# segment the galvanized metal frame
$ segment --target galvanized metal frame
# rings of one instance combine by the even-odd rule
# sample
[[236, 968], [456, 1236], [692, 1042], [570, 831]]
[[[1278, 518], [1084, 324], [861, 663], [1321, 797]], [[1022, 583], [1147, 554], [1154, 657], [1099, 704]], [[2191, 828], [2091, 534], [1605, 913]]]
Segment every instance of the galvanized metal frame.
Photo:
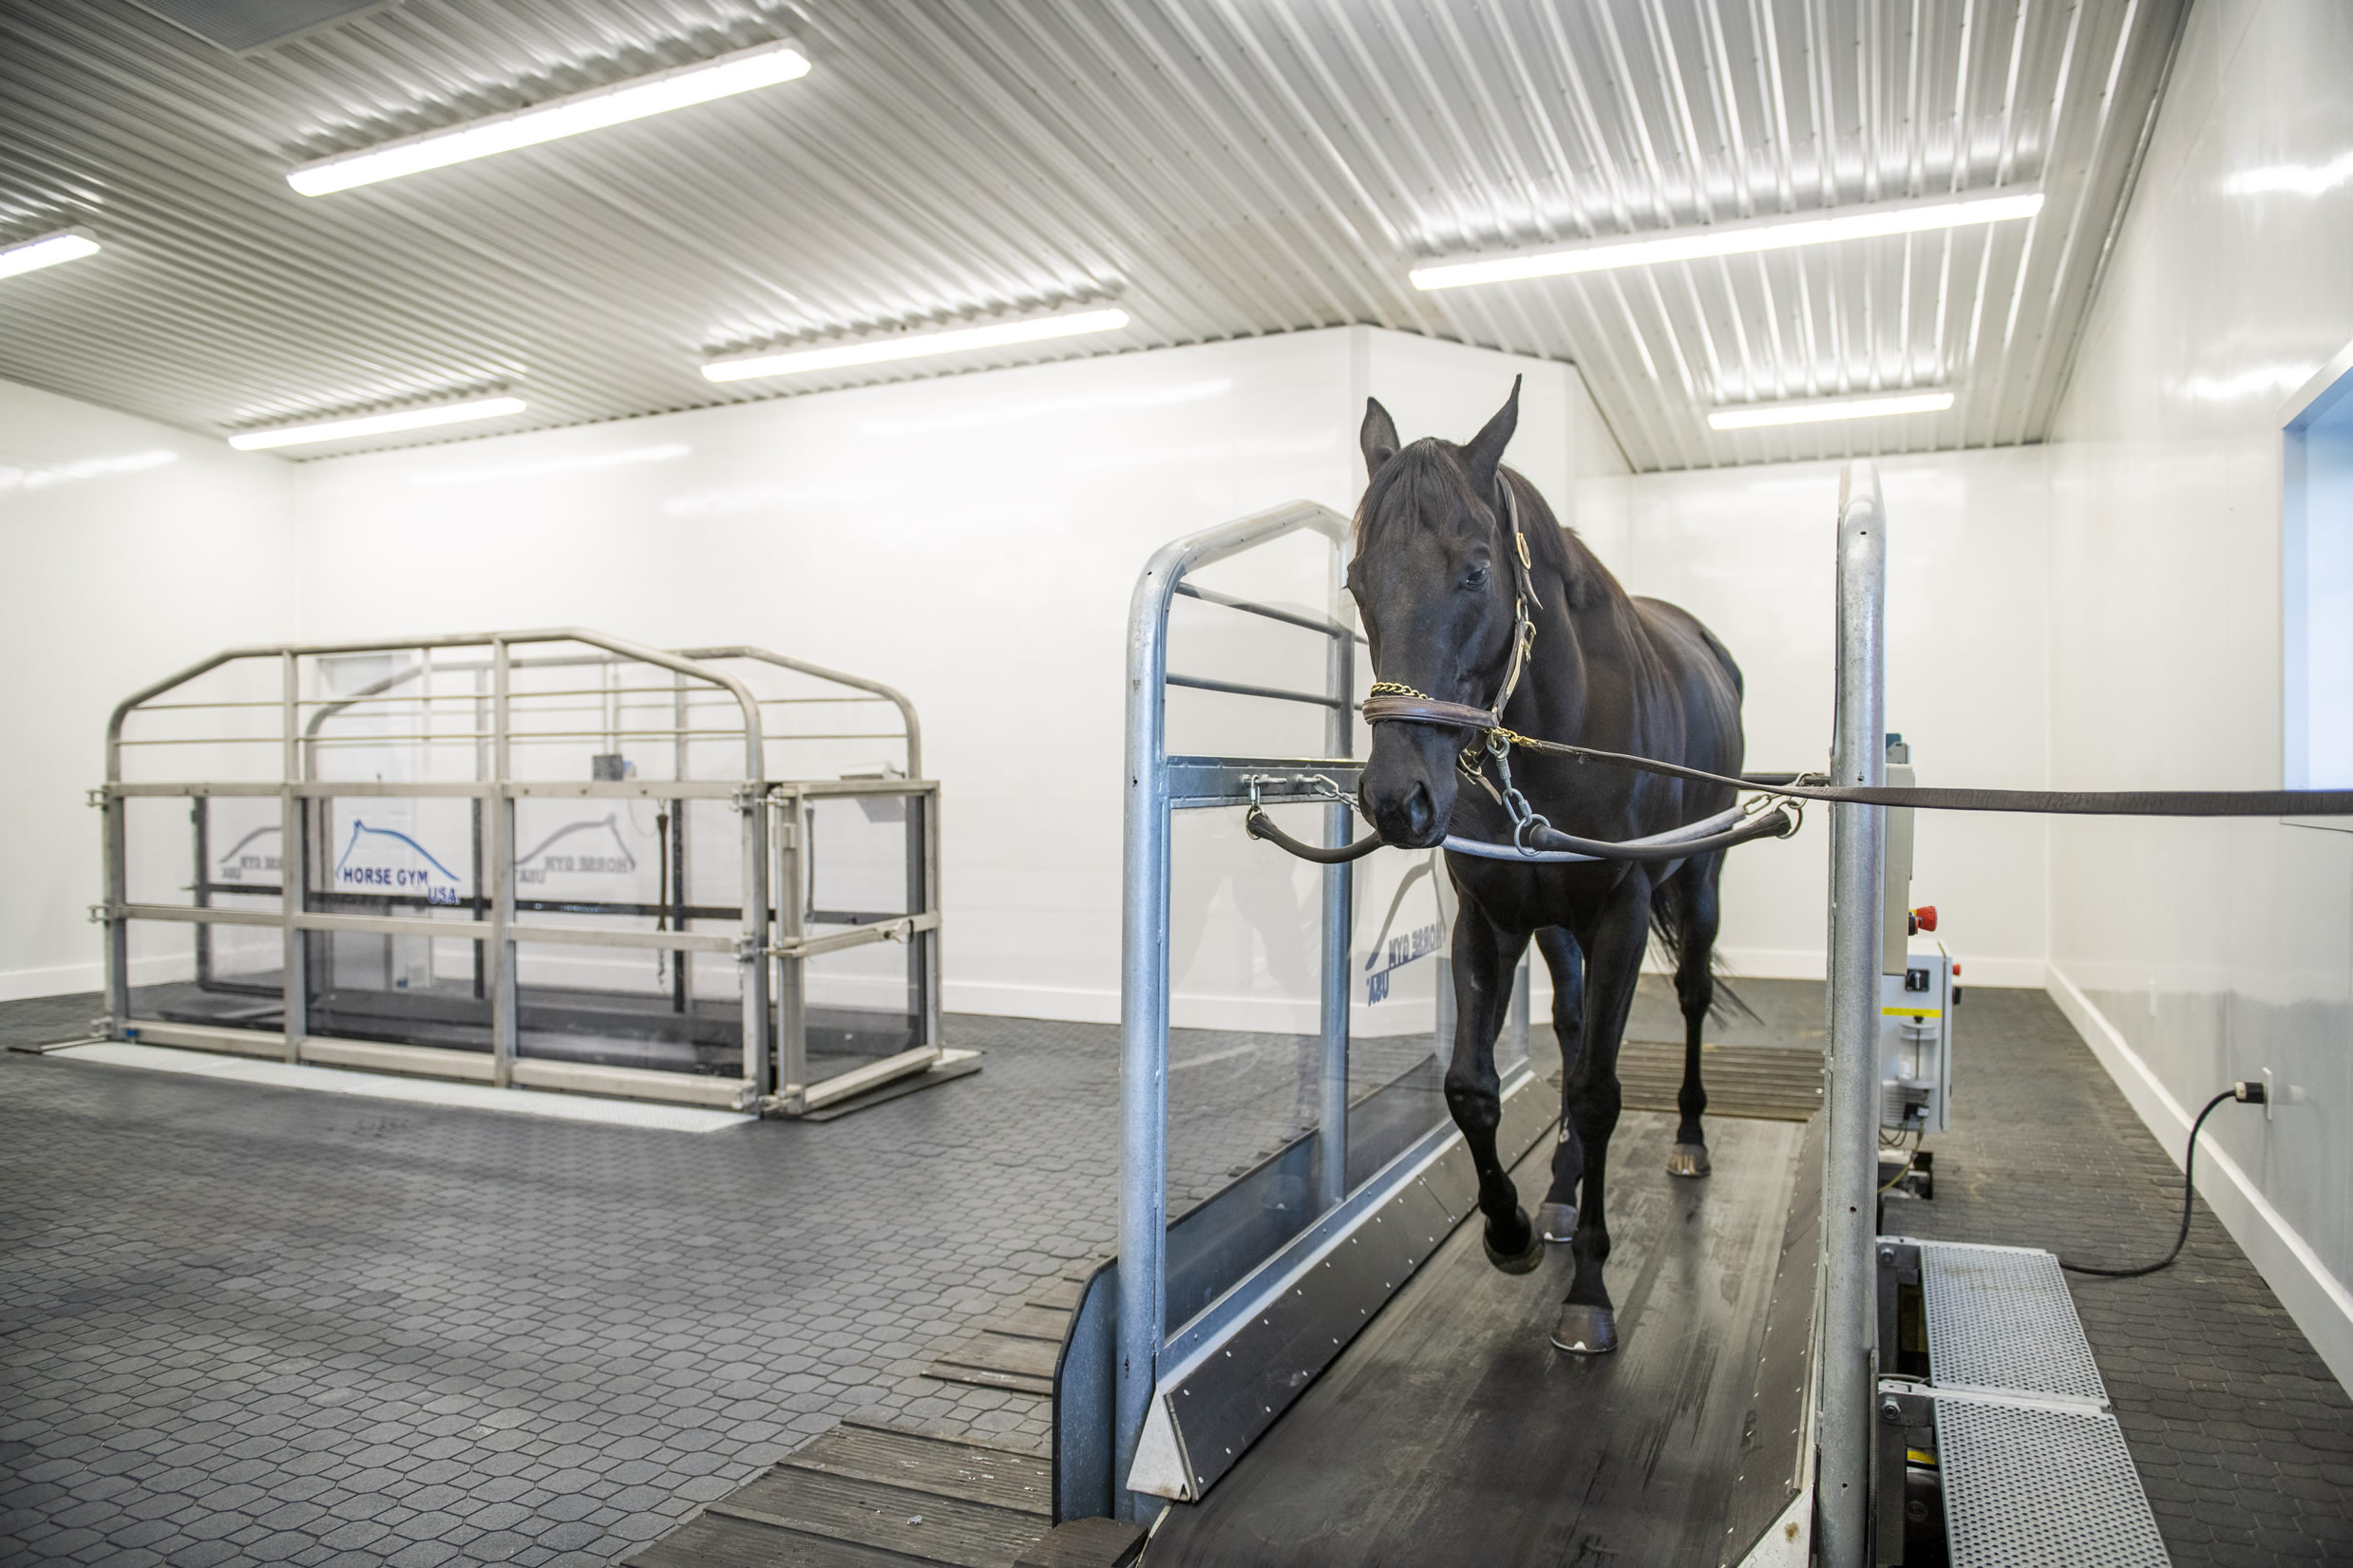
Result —
[[[932, 1065], [943, 1051], [939, 1021], [939, 784], [920, 776], [920, 727], [911, 701], [886, 685], [759, 649], [736, 645], [672, 653], [578, 627], [520, 632], [226, 649], [136, 691], [114, 708], [106, 730], [106, 784], [92, 797], [103, 811], [104, 962], [109, 1034], [158, 1043], [487, 1081], [750, 1108], [766, 1104], [792, 1115]], [[743, 904], [737, 934], [578, 928], [518, 919], [513, 858], [515, 803], [528, 798], [733, 800], [742, 817]], [[524, 942], [734, 955], [742, 966], [744, 1065], [738, 1080], [518, 1058], [517, 945]], [[731, 697], [742, 723], [743, 780], [522, 781], [513, 776], [512, 675], [515, 669], [632, 663], [673, 671], [678, 694], [677, 742], [729, 739], [731, 730], [688, 731], [685, 708], [691, 681]], [[481, 802], [489, 881], [487, 916], [469, 920], [307, 910], [309, 800], [344, 797], [455, 798]], [[302, 659], [361, 653], [416, 653], [427, 671], [434, 650], [485, 649], [489, 689], [477, 706], [476, 732], [408, 739], [477, 741], [475, 782], [319, 781], [314, 762], [325, 720], [415, 675], [402, 672], [338, 702], [305, 701], [299, 689]], [[313, 1036], [308, 1021], [307, 935], [317, 931], [475, 939], [484, 955], [491, 1011], [489, 1053]], [[278, 911], [133, 903], [128, 897], [127, 802], [136, 798], [277, 798], [283, 844]], [[785, 803], [792, 803], [790, 852], [799, 855], [798, 802], [860, 794], [909, 799], [909, 913], [811, 940], [803, 935], [799, 899], [770, 897], [799, 879], [772, 883], [771, 836]], [[124, 782], [124, 724], [150, 703], [210, 671], [241, 660], [275, 660], [280, 671], [280, 734], [276, 782]], [[272, 1032], [174, 1024], [135, 1017], [130, 996], [128, 932], [132, 920], [280, 928], [283, 935], [282, 1029]], [[873, 694], [893, 704], [901, 718], [909, 777], [879, 780], [769, 780], [759, 698], [717, 662], [752, 660]], [[921, 1045], [814, 1086], [806, 1082], [805, 1017], [797, 1009], [780, 1016], [776, 997], [801, 998], [803, 964], [820, 954], [894, 939], [912, 944]], [[516, 648], [569, 642], [598, 652], [518, 659]], [[224, 744], [224, 736], [149, 744]], [[787, 1064], [779, 1096], [778, 1048]]]
[[[1831, 807], [1828, 1007], [1830, 1042], [1824, 1093], [1826, 1128], [1821, 1230], [1823, 1282], [1820, 1340], [1815, 1361], [1820, 1455], [1816, 1500], [1824, 1568], [1862, 1568], [1871, 1558], [1869, 1497], [1872, 1404], [1876, 1356], [1877, 1051], [1879, 1030], [1885, 807], [1839, 803]], [[1838, 658], [1831, 782], [1846, 786], [1880, 786], [1885, 772], [1885, 514], [1876, 464], [1857, 460], [1843, 470], [1838, 522]]]
[[[1325, 799], [1328, 785], [1343, 797], [1326, 808], [1326, 842], [1344, 843], [1352, 837], [1351, 799], [1363, 765], [1352, 759], [1356, 634], [1340, 590], [1349, 523], [1330, 508], [1299, 501], [1179, 539], [1153, 555], [1133, 593], [1129, 625], [1123, 925], [1121, 1196], [1110, 1446], [1112, 1508], [1124, 1518], [1148, 1518], [1163, 1499], [1127, 1489], [1164, 1383], [1242, 1334], [1281, 1295], [1304, 1260], [1344, 1242], [1426, 1178], [1460, 1137], [1449, 1124], [1434, 1127], [1350, 1193], [1346, 1179], [1352, 867], [1324, 867], [1321, 894], [1319, 1030], [1323, 1072], [1316, 1186], [1326, 1212], [1185, 1326], [1167, 1322], [1168, 950], [1172, 812], [1177, 810]], [[1320, 633], [1330, 638], [1322, 693], [1284, 690], [1173, 673], [1168, 670], [1167, 613], [1180, 595]], [[1327, 756], [1321, 758], [1171, 757], [1166, 751], [1167, 690], [1172, 686], [1325, 707]], [[1332, 615], [1321, 620], [1192, 585], [1189, 574], [1300, 531], [1320, 534], [1332, 544]], [[1208, 1464], [1205, 1476], [1179, 1458], [1185, 1496], [1213, 1482], [1230, 1459]], [[1503, 1085], [1508, 1103], [1529, 1082], [1524, 1066]], [[1512, 1022], [1526, 1038], [1525, 973]], [[1344, 1313], [1352, 1324], [1362, 1316], [1353, 1299]]]
[[[1189, 573], [1290, 532], [1311, 528], [1341, 542], [1346, 522], [1322, 507], [1300, 501], [1170, 543], [1148, 563], [1131, 600], [1129, 643], [1122, 1031], [1123, 1153], [1112, 1377], [1112, 1508], [1125, 1518], [1150, 1518], [1162, 1499], [1127, 1490], [1141, 1445], [1169, 1440], [1146, 1433], [1167, 1370], [1196, 1368], [1281, 1288], [1306, 1253], [1328, 1247], [1390, 1194], [1383, 1178], [1416, 1179], [1442, 1151], [1445, 1129], [1436, 1130], [1190, 1324], [1172, 1342], [1166, 1320], [1166, 1161], [1170, 815], [1175, 808], [1242, 804], [1252, 797], [1313, 800], [1319, 778], [1352, 786], [1360, 765], [1341, 759], [1173, 758], [1165, 755], [1166, 689], [1175, 682], [1167, 671], [1167, 611]], [[1876, 1061], [1885, 826], [1882, 807], [1841, 804], [1832, 807], [1828, 1057], [1816, 1340], [1807, 1422], [1818, 1449], [1812, 1478], [1822, 1561], [1831, 1568], [1859, 1568], [1869, 1559], [1870, 1424], [1875, 1372]], [[1875, 463], [1856, 461], [1844, 471], [1838, 522], [1839, 653], [1832, 777], [1840, 784], [1879, 785], [1885, 772], [1885, 513]], [[1326, 880], [1325, 973], [1347, 951], [1345, 883], [1337, 907]], [[1346, 992], [1338, 994], [1340, 1064], [1345, 1072]], [[1180, 1436], [1163, 1460], [1189, 1469]], [[1344, 708], [1330, 750], [1345, 752]], [[1312, 701], [1308, 694], [1253, 690], [1247, 694]], [[1339, 809], [1330, 829], [1343, 839], [1350, 823]], [[1325, 992], [1327, 1051], [1335, 998]], [[1335, 674], [1331, 697], [1346, 690]]]

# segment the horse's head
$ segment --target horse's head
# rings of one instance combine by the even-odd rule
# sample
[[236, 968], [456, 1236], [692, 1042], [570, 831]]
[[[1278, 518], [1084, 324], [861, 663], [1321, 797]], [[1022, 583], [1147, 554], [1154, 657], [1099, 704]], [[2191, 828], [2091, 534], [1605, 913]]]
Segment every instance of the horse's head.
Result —
[[[1393, 419], [1376, 401], [1369, 401], [1360, 439], [1371, 480], [1356, 519], [1356, 552], [1346, 577], [1363, 619], [1376, 679], [1437, 701], [1483, 708], [1496, 700], [1513, 639], [1519, 576], [1498, 481], [1500, 460], [1516, 425], [1519, 385], [1516, 379], [1509, 399], [1466, 446], [1428, 437], [1401, 449]], [[1388, 843], [1404, 847], [1434, 846], [1447, 833], [1459, 781], [1454, 760], [1474, 736], [1468, 726], [1393, 721], [1373, 724], [1371, 749], [1360, 785], [1360, 803]]]

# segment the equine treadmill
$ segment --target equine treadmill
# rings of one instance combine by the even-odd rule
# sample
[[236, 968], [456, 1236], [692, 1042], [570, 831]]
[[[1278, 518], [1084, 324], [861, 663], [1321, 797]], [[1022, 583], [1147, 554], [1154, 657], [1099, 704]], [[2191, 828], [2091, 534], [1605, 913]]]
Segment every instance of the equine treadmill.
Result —
[[[1171, 1505], [1147, 1553], [1148, 1564], [1337, 1568], [1381, 1563], [1588, 1561], [1715, 1564], [1804, 1562], [1809, 1533], [1800, 1503], [1812, 1455], [1805, 1389], [1816, 1273], [1820, 1124], [1723, 1119], [1710, 1124], [1715, 1175], [1701, 1182], [1663, 1175], [1676, 1121], [1664, 1113], [1626, 1112], [1613, 1147], [1622, 1170], [1612, 1215], [1621, 1348], [1609, 1356], [1563, 1356], [1546, 1333], [1572, 1263], [1560, 1246], [1534, 1275], [1504, 1275], [1484, 1258], [1477, 1223], [1463, 1224], [1203, 1502]], [[1542, 1140], [1514, 1173], [1524, 1190], [1542, 1184], [1551, 1152]]]

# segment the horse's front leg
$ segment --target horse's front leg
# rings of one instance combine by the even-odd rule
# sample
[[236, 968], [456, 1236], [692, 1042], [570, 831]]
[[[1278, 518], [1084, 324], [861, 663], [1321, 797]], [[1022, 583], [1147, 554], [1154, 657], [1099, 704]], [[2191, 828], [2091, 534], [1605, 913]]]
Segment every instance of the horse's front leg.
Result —
[[1479, 1178], [1479, 1206], [1485, 1218], [1483, 1239], [1489, 1260], [1501, 1270], [1515, 1274], [1530, 1272], [1543, 1260], [1544, 1239], [1518, 1202], [1515, 1186], [1501, 1164], [1495, 1144], [1502, 1105], [1492, 1052], [1509, 1006], [1513, 974], [1527, 936], [1509, 937], [1497, 930], [1474, 902], [1465, 898], [1455, 923], [1452, 963], [1456, 1003], [1455, 1045], [1445, 1081], [1446, 1098], [1454, 1122], [1462, 1131]]
[[1604, 1201], [1608, 1144], [1622, 1107], [1617, 1058], [1649, 935], [1651, 888], [1644, 872], [1632, 866], [1612, 893], [1593, 931], [1579, 941], [1586, 956], [1582, 1044], [1574, 1066], [1565, 1075], [1565, 1102], [1584, 1153], [1584, 1168], [1577, 1228], [1572, 1249], [1576, 1271], [1551, 1337], [1557, 1349], [1584, 1353], [1602, 1353], [1617, 1348], [1613, 1306], [1603, 1275], [1610, 1246]]
[[1577, 1194], [1584, 1168], [1584, 1149], [1568, 1106], [1569, 1088], [1583, 1044], [1584, 957], [1573, 936], [1563, 927], [1547, 927], [1536, 933], [1535, 941], [1549, 969], [1553, 984], [1553, 1025], [1562, 1055], [1563, 1111], [1552, 1160], [1552, 1176], [1547, 1198], [1538, 1210], [1537, 1221], [1547, 1242], [1571, 1242], [1577, 1222]]

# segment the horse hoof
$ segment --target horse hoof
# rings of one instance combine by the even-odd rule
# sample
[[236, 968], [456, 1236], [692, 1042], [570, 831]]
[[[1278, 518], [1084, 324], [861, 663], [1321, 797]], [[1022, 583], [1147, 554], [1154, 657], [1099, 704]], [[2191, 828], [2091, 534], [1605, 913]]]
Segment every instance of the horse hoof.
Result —
[[1546, 1242], [1566, 1243], [1572, 1240], [1579, 1212], [1574, 1204], [1547, 1201], [1540, 1205], [1537, 1218], [1537, 1226]]
[[1708, 1153], [1704, 1144], [1678, 1143], [1672, 1149], [1667, 1163], [1668, 1175], [1681, 1177], [1699, 1177], [1709, 1174], [1711, 1167]]
[[1561, 1351], [1581, 1354], [1602, 1354], [1613, 1351], [1618, 1345], [1612, 1308], [1565, 1302], [1550, 1337], [1552, 1345]]
[[1533, 1272], [1544, 1259], [1546, 1238], [1541, 1229], [1529, 1221], [1524, 1211], [1515, 1210], [1517, 1220], [1527, 1229], [1528, 1240], [1524, 1249], [1517, 1255], [1505, 1254], [1497, 1248], [1492, 1238], [1491, 1227], [1482, 1227], [1482, 1244], [1489, 1261], [1497, 1269], [1508, 1274], [1520, 1275]]

